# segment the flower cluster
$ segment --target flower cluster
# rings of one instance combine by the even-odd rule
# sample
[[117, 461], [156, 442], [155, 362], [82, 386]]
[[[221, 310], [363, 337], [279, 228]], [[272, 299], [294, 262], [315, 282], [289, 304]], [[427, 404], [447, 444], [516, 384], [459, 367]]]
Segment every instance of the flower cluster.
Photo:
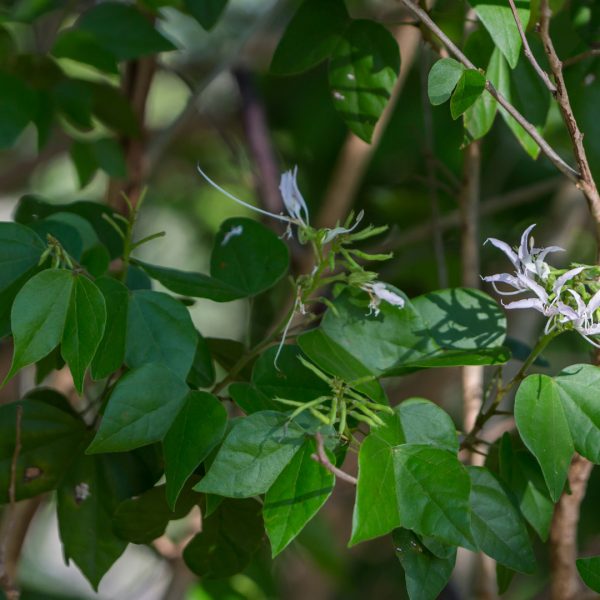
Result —
[[[507, 309], [533, 308], [548, 318], [545, 328], [545, 334], [557, 330], [574, 329], [591, 344], [600, 349], [600, 344], [589, 336], [600, 335], [600, 321], [596, 313], [600, 306], [600, 291], [597, 282], [584, 280], [582, 274], [593, 267], [579, 266], [563, 272], [553, 268], [544, 261], [548, 254], [565, 250], [556, 246], [541, 248], [534, 247], [534, 240], [530, 235], [535, 225], [531, 225], [522, 234], [519, 247], [514, 249], [503, 241], [493, 238], [485, 240], [505, 253], [515, 269], [513, 273], [502, 273], [481, 277], [485, 281], [491, 283], [497, 293], [504, 296], [529, 293], [534, 295], [504, 304]], [[507, 285], [510, 289], [498, 289], [498, 283]]]

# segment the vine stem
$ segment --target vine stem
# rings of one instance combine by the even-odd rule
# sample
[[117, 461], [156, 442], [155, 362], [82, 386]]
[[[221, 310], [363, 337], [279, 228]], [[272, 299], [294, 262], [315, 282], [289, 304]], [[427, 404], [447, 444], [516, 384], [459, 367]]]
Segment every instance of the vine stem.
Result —
[[325, 449], [323, 436], [318, 431], [315, 435], [316, 446], [317, 452], [312, 454], [311, 458], [320, 464], [337, 477], [342, 480], [355, 486], [357, 485], [358, 481], [355, 477], [349, 474], [332, 464], [327, 455]]
[[461, 444], [461, 449], [470, 448], [476, 441], [478, 435], [485, 425], [493, 416], [497, 415], [497, 408], [504, 397], [518, 384], [525, 378], [528, 370], [554, 337], [560, 333], [555, 331], [545, 335], [540, 338], [528, 357], [513, 378], [505, 385], [498, 388], [496, 395], [487, 410], [483, 411], [483, 405], [476, 419], [473, 427], [467, 434]]

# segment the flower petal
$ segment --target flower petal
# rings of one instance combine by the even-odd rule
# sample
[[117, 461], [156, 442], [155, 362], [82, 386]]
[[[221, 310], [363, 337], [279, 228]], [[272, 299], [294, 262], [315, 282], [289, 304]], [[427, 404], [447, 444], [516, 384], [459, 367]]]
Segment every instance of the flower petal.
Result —
[[521, 238], [520, 245], [518, 251], [518, 257], [524, 262], [530, 262], [529, 239], [529, 235], [532, 230], [536, 227], [536, 224], [532, 224], [522, 233]]
[[569, 270], [562, 275], [557, 278], [553, 286], [553, 291], [555, 294], [559, 294], [561, 289], [565, 284], [566, 282], [570, 280], [583, 271], [587, 267], [579, 267]]
[[541, 301], [537, 299], [533, 298], [526, 298], [528, 299], [517, 300], [504, 305], [505, 309], [515, 309], [532, 308], [544, 314], [545, 314], [545, 304]]
[[494, 246], [504, 252], [511, 262], [515, 268], [518, 268], [520, 263], [519, 258], [510, 246], [505, 242], [501, 240], [494, 238], [487, 238], [484, 243], [490, 242]]

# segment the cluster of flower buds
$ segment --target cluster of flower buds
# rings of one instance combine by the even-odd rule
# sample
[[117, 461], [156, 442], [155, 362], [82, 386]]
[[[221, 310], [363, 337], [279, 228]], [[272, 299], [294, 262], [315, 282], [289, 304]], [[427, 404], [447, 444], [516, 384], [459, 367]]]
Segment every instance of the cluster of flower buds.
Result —
[[[501, 273], [483, 277], [483, 280], [491, 283], [497, 293], [504, 296], [529, 293], [534, 295], [504, 304], [507, 309], [533, 308], [548, 318], [545, 328], [545, 334], [553, 331], [573, 329], [591, 344], [600, 349], [600, 343], [590, 337], [600, 335], [600, 323], [597, 312], [600, 307], [600, 289], [597, 281], [586, 277], [595, 267], [583, 265], [564, 271], [554, 269], [544, 261], [549, 253], [564, 251], [559, 247], [535, 248], [533, 237], [529, 237], [535, 225], [531, 225], [523, 232], [519, 247], [514, 249], [501, 240], [490, 238], [486, 241], [501, 250], [508, 258], [515, 269], [513, 273]], [[512, 289], [499, 289], [497, 283], [505, 285]]]

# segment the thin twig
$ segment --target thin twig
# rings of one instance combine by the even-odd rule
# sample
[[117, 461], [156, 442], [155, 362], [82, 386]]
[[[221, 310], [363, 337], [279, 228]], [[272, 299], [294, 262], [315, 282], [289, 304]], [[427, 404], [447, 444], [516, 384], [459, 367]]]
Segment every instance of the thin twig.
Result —
[[[563, 180], [562, 176], [556, 176], [515, 190], [507, 193], [491, 197], [480, 204], [480, 216], [489, 216], [537, 200], [543, 196], [552, 192], [558, 187]], [[424, 223], [416, 226], [389, 240], [385, 247], [387, 249], [395, 249], [412, 245], [426, 239], [431, 235], [433, 230], [430, 220]], [[460, 226], [460, 210], [455, 210], [440, 217], [439, 225], [442, 232]]]
[[331, 463], [325, 451], [323, 436], [317, 432], [315, 437], [317, 448], [317, 452], [311, 455], [311, 458], [320, 464], [337, 477], [351, 484], [356, 486], [358, 482], [357, 478], [356, 478], [340, 469]]
[[588, 50], [581, 53], [572, 57], [568, 58], [563, 61], [563, 68], [571, 66], [577, 63], [592, 57], [600, 57], [600, 48], [595, 48]]
[[[565, 162], [540, 134], [534, 125], [529, 122], [493, 85], [490, 81], [486, 80], [485, 88], [496, 100], [528, 133], [552, 163], [574, 183], [579, 184], [581, 177], [580, 173]], [[399, 0], [422, 21], [424, 25], [434, 33], [442, 42], [454, 57], [469, 69], [477, 70], [476, 66], [469, 60], [429, 16], [426, 12], [411, 0]]]
[[548, 75], [540, 66], [532, 52], [527, 39], [515, 5], [514, 0], [509, 0], [510, 7], [522, 41], [524, 53], [530, 63], [548, 89], [552, 94], [556, 94], [556, 86], [553, 84]]
[[563, 74], [563, 65], [555, 49], [550, 33], [550, 26], [551, 12], [548, 0], [542, 0], [540, 8], [540, 34], [544, 47], [557, 88], [555, 96], [571, 140], [575, 157], [580, 173], [577, 185], [584, 193], [591, 213], [596, 223], [596, 230], [597, 240], [600, 241], [600, 194], [593, 178], [583, 142], [584, 135], [580, 130], [573, 112]]

